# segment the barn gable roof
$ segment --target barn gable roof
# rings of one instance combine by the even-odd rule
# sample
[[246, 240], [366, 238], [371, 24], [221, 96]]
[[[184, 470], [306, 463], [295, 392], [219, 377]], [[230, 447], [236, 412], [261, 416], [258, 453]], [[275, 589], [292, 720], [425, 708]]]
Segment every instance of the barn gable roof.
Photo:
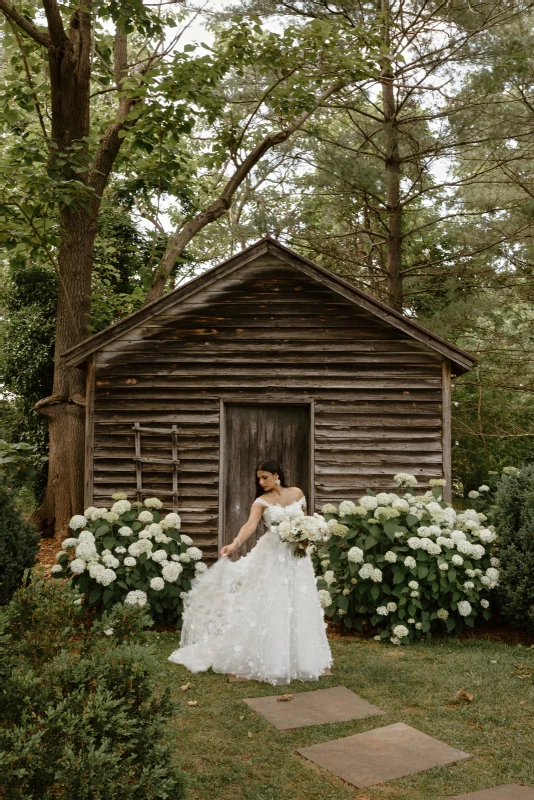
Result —
[[91, 355], [111, 342], [155, 316], [227, 277], [265, 254], [269, 254], [340, 295], [356, 306], [369, 312], [377, 318], [401, 331], [452, 361], [454, 373], [462, 373], [471, 369], [477, 361], [476, 357], [449, 342], [367, 294], [341, 278], [269, 237], [265, 237], [251, 246], [182, 286], [172, 291], [66, 351], [61, 355], [69, 366], [79, 366]]

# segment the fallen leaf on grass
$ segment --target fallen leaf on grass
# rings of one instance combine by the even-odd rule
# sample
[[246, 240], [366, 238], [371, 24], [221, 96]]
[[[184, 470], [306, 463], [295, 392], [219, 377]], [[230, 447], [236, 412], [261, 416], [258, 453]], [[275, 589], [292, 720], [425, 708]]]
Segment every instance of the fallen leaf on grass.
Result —
[[189, 706], [195, 706], [199, 703], [198, 702], [197, 700], [190, 700], [192, 701], [188, 701], [187, 704]]
[[521, 700], [523, 701], [520, 701], [519, 705], [522, 706], [526, 705], [526, 700]]
[[180, 686], [180, 689], [183, 691], [187, 690], [189, 688], [190, 684], [190, 682], [189, 682], [184, 685]]
[[253, 734], [250, 732], [247, 733], [248, 738], [253, 738]]
[[515, 672], [511, 673], [514, 676], [520, 679], [528, 679], [532, 678], [533, 670], [530, 666], [522, 664], [514, 664]]
[[277, 699], [278, 702], [282, 702], [289, 701], [293, 699], [293, 695], [291, 694], [282, 694], [284, 695], [280, 695]]
[[475, 695], [467, 693], [463, 690], [459, 690], [456, 695], [456, 699], [458, 700], [465, 699], [472, 703], [474, 696]]

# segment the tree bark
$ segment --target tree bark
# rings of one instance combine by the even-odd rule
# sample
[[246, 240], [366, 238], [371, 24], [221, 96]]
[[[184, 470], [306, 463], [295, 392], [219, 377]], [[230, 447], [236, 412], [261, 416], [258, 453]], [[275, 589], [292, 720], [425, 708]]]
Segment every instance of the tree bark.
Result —
[[[401, 172], [401, 163], [399, 151], [399, 136], [393, 80], [394, 78], [390, 58], [385, 58], [383, 64], [380, 79], [382, 87], [382, 104], [384, 120], [384, 129], [385, 151], [384, 157], [385, 171], [385, 197], [387, 220], [387, 237], [386, 241], [387, 263], [387, 293], [389, 306], [402, 313], [403, 307], [402, 258], [402, 209], [400, 188]], [[390, 46], [389, 26], [390, 8], [389, 0], [380, 0], [383, 20], [383, 36], [386, 47]]]

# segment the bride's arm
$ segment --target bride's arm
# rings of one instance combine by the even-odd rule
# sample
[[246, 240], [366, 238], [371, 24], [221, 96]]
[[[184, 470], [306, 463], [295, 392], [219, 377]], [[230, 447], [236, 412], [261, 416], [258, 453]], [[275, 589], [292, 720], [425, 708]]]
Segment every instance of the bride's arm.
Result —
[[[241, 528], [238, 533], [239, 540], [242, 545], [255, 531], [260, 521], [264, 509], [259, 504], [253, 503], [251, 508], [249, 517], [246, 523]], [[241, 546], [240, 545], [236, 538], [232, 543], [222, 548], [220, 552], [221, 555], [230, 555]]]

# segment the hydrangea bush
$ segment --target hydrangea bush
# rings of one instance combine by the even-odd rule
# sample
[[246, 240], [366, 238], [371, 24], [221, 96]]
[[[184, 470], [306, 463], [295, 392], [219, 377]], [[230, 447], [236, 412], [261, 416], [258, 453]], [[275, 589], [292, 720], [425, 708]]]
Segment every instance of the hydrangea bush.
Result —
[[509, 477], [520, 473], [520, 469], [513, 466], [504, 466], [500, 473], [496, 471], [488, 471], [488, 484], [482, 484], [477, 489], [473, 489], [463, 495], [462, 502], [462, 508], [471, 508], [486, 515], [489, 521], [493, 523], [497, 500], [497, 493], [502, 483], [506, 483]]
[[130, 503], [122, 492], [112, 495], [114, 502], [110, 509], [91, 507], [71, 519], [70, 526], [73, 535], [62, 542], [62, 549], [57, 555], [57, 563], [52, 569], [52, 576], [57, 578], [68, 577], [84, 596], [84, 606], [102, 611], [120, 602], [145, 607], [155, 621], [168, 622], [180, 622], [183, 606], [183, 596], [190, 589], [192, 579], [207, 569], [200, 549], [194, 546], [191, 537], [179, 533], [181, 522], [178, 514], [170, 513], [162, 518], [160, 511], [162, 504], [158, 498], [148, 498], [142, 503]]
[[328, 615], [335, 621], [362, 630], [364, 625], [374, 626], [378, 631], [377, 640], [389, 640], [395, 644], [405, 644], [431, 635], [431, 631], [459, 632], [465, 624], [472, 626], [477, 615], [489, 618], [490, 592], [499, 582], [498, 560], [490, 553], [497, 536], [492, 526], [484, 526], [487, 516], [471, 508], [457, 514], [453, 507], [442, 500], [443, 479], [431, 480], [432, 489], [421, 496], [413, 493], [418, 481], [412, 474], [398, 473], [394, 481], [405, 490], [403, 494], [368, 491], [358, 502], [344, 501], [337, 507], [331, 504], [323, 505], [322, 512], [328, 520], [331, 536], [322, 546], [309, 545], [308, 551], [314, 562], [321, 601]]

